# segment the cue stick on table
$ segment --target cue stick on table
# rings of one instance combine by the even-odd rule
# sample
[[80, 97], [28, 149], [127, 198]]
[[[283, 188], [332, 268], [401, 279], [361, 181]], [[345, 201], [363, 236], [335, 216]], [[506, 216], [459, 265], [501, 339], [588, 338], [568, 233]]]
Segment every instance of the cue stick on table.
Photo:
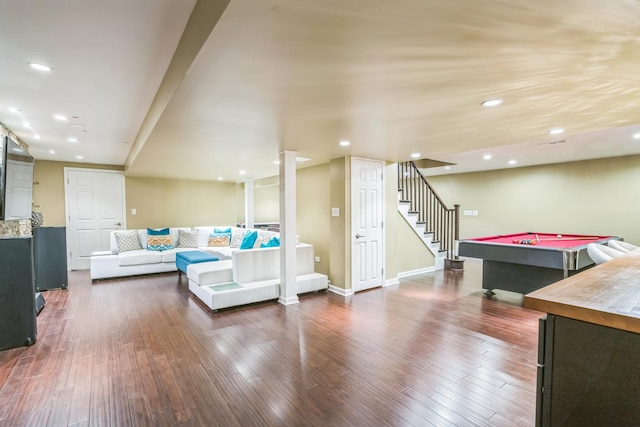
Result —
[[539, 241], [553, 241], [574, 240], [597, 240], [601, 238], [596, 236], [594, 237], [576, 237], [568, 238], [570, 237], [554, 238], [550, 238], [536, 239]]

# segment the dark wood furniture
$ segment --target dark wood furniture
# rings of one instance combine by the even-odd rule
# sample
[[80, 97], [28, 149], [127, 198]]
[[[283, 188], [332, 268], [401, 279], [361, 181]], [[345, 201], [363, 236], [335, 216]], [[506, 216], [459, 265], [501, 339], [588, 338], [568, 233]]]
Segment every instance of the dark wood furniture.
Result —
[[638, 362], [640, 351], [640, 252], [632, 252], [524, 296], [524, 307], [548, 313], [540, 322], [539, 339], [536, 426], [561, 426], [640, 425], [640, 411], [638, 407], [638, 391], [640, 387], [640, 369]]
[[35, 281], [36, 291], [40, 291], [58, 288], [66, 289], [68, 285], [66, 239], [66, 227], [40, 227], [33, 229], [35, 273]]
[[0, 350], [30, 345], [36, 342], [36, 317], [32, 238], [27, 236], [18, 238], [0, 238]]
[[[483, 275], [482, 286], [486, 294], [493, 294], [493, 288], [525, 294], [541, 288], [591, 267], [595, 264], [587, 254], [587, 246], [590, 242], [603, 244], [612, 239], [621, 240], [615, 236], [604, 236], [526, 232], [467, 239], [459, 241], [459, 256], [483, 259]], [[534, 244], [518, 244], [513, 241], [534, 240], [538, 239]]]

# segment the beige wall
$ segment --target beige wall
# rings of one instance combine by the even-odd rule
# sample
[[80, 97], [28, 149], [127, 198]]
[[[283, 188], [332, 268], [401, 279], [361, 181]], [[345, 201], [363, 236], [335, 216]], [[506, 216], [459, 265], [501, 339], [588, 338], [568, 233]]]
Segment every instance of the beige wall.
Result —
[[622, 157], [494, 171], [432, 177], [427, 178], [448, 205], [461, 204], [461, 210], [478, 210], [479, 216], [461, 216], [461, 238], [475, 237], [526, 231], [590, 234], [617, 235], [632, 243], [640, 243], [640, 229], [638, 225], [640, 216], [640, 156]]
[[[279, 209], [279, 177], [277, 176], [254, 181], [254, 222], [258, 223], [263, 222], [279, 222], [279, 218], [280, 214]], [[300, 175], [298, 172], [298, 179]]]
[[[152, 178], [126, 177], [126, 184], [127, 228], [164, 227], [188, 227], [206, 225], [235, 225], [236, 213], [236, 184], [205, 181], [176, 180]], [[133, 208], [137, 210], [137, 215], [130, 215]]]
[[348, 236], [350, 236], [350, 221], [346, 220], [350, 217], [350, 203], [346, 203], [350, 198], [350, 156], [331, 160], [329, 166], [330, 192], [330, 208], [338, 208], [340, 214], [338, 217], [330, 216], [330, 267], [329, 278], [333, 286], [344, 289], [351, 289], [351, 268], [350, 270], [351, 257], [350, 246], [347, 246]]
[[320, 257], [320, 263], [315, 263], [315, 272], [330, 275], [330, 246], [332, 238], [330, 234], [330, 164], [326, 163], [321, 165], [299, 169], [296, 174], [297, 182], [296, 201], [297, 213], [296, 217], [297, 227], [297, 233], [300, 237], [300, 241], [314, 245], [315, 256]]
[[412, 227], [397, 210], [397, 204], [395, 215], [397, 222], [397, 246], [394, 248], [387, 248], [387, 253], [393, 251], [397, 253], [397, 270], [398, 274], [434, 267], [436, 259]]
[[33, 210], [42, 212], [44, 221], [44, 226], [66, 226], [65, 215], [64, 171], [64, 167], [96, 169], [123, 170], [123, 166], [89, 164], [79, 163], [36, 160], [34, 167], [34, 178], [33, 197], [34, 203]]

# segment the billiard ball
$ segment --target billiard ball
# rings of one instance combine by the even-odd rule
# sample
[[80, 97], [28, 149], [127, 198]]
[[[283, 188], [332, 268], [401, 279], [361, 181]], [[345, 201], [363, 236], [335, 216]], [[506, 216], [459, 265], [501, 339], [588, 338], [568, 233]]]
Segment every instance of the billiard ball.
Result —
[[557, 238], [562, 238], [562, 236], [563, 235], [559, 234], [558, 233]]

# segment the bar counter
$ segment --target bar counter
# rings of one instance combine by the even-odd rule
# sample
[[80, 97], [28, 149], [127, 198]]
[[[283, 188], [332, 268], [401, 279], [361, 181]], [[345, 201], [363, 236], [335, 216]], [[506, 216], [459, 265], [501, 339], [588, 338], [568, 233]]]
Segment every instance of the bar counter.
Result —
[[640, 330], [640, 251], [634, 251], [528, 294], [524, 298], [524, 307], [548, 313], [540, 322], [538, 359], [536, 426], [569, 426], [640, 425]]

